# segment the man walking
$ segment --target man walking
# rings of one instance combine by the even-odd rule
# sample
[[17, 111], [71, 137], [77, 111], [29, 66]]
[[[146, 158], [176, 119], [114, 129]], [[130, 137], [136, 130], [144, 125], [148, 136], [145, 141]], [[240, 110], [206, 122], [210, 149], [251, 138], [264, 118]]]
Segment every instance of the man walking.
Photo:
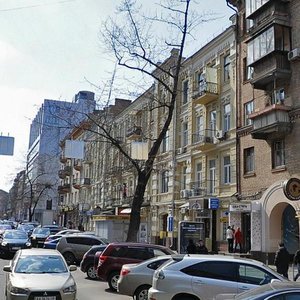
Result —
[[288, 272], [290, 257], [290, 255], [288, 251], [285, 247], [283, 242], [280, 242], [279, 244], [279, 248], [276, 253], [274, 263], [275, 267], [276, 265], [277, 271], [280, 275], [281, 274], [288, 279]]
[[234, 236], [233, 231], [229, 225], [226, 231], [226, 237], [228, 244], [228, 252], [231, 253], [233, 252]]

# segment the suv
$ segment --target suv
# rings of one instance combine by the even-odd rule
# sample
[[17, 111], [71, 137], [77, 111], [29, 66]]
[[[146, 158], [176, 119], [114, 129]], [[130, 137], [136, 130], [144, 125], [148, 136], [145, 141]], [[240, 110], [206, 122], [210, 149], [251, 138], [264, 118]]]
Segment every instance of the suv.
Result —
[[88, 278], [94, 280], [98, 278], [97, 275], [97, 266], [99, 257], [101, 253], [107, 246], [108, 245], [94, 245], [96, 246], [92, 246], [84, 255], [83, 258], [80, 263], [80, 270], [85, 273], [87, 274]]
[[62, 236], [57, 245], [56, 248], [62, 254], [69, 265], [75, 263], [79, 263], [82, 259], [85, 253], [94, 245], [103, 245], [108, 244], [107, 239], [98, 237], [93, 235], [76, 234], [74, 233], [70, 235], [66, 235]]
[[261, 262], [250, 259], [246, 259], [222, 255], [179, 255], [174, 257], [166, 263], [156, 270], [153, 276], [152, 285], [148, 292], [148, 299], [153, 300], [186, 299], [204, 299], [209, 300], [214, 299], [218, 294], [231, 293], [236, 294], [268, 283], [272, 280], [286, 281], [288, 280]]
[[124, 243], [110, 243], [101, 254], [99, 258], [97, 270], [97, 274], [100, 279], [107, 282], [111, 290], [117, 291], [117, 284], [122, 266], [125, 264], [134, 263], [138, 263], [153, 257], [164, 255], [171, 255], [175, 253], [167, 247], [159, 245], [139, 243], [132, 243], [126, 242]]

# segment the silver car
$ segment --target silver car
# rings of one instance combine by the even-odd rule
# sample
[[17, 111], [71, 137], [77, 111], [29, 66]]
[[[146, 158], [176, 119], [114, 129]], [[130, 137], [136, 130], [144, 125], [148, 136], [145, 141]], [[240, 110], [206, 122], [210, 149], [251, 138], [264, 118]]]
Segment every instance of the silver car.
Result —
[[203, 299], [208, 300], [213, 299], [217, 294], [232, 293], [237, 294], [271, 282], [272, 279], [277, 279], [281, 281], [287, 281], [284, 277], [262, 263], [254, 260], [222, 255], [180, 255], [174, 257], [161, 267], [156, 270], [153, 276], [152, 286], [148, 292], [148, 300], [168, 300], [172, 299], [189, 300], [191, 299], [196, 300]]
[[171, 258], [170, 254], [149, 259], [140, 263], [132, 264], [127, 264], [123, 265], [120, 274], [117, 285], [117, 291], [121, 294], [127, 295], [132, 297], [137, 300], [148, 300], [148, 291], [152, 284], [152, 278], [155, 270]]
[[74, 271], [78, 268], [73, 265], [68, 267], [67, 263], [61, 254], [57, 250], [37, 249], [21, 249], [23, 250], [18, 250], [9, 265], [3, 267], [3, 271], [7, 272], [6, 281], [6, 286], [5, 290], [6, 300], [25, 300], [32, 299], [55, 300], [76, 300], [77, 287], [73, 277], [69, 271]]

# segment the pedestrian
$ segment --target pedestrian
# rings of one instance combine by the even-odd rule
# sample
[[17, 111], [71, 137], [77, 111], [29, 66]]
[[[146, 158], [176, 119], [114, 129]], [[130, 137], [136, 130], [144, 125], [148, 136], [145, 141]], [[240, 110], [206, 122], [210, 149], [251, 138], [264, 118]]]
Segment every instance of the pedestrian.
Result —
[[290, 255], [288, 251], [285, 247], [283, 242], [280, 242], [278, 246], [280, 246], [279, 247], [275, 255], [274, 266], [275, 264], [278, 273], [281, 274], [288, 279], [288, 272], [290, 257]]
[[208, 250], [206, 246], [205, 245], [203, 240], [199, 240], [199, 241], [196, 247], [196, 253], [199, 254], [208, 254]]
[[196, 252], [196, 246], [193, 240], [191, 238], [188, 243], [187, 249], [187, 253], [190, 254], [195, 254]]
[[296, 267], [297, 265], [297, 273], [293, 279], [295, 281], [297, 280], [300, 275], [300, 250], [297, 250], [294, 256], [293, 262]]
[[233, 252], [233, 246], [234, 236], [233, 231], [231, 227], [232, 226], [228, 226], [226, 232], [226, 237], [228, 244], [228, 252], [231, 253]]
[[234, 248], [234, 252], [236, 252], [237, 248], [238, 246], [239, 248], [239, 252], [242, 253], [242, 247], [243, 237], [242, 233], [239, 226], [238, 228], [237, 226], [237, 230], [234, 233], [234, 240], [235, 244]]

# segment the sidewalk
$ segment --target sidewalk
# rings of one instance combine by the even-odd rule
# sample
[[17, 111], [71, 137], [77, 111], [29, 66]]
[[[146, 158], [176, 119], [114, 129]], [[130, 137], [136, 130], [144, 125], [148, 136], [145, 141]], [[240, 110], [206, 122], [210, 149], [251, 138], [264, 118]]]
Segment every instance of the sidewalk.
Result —
[[[289, 280], [293, 281], [293, 277], [295, 276], [297, 272], [297, 268], [294, 267], [294, 272], [293, 269], [293, 265], [290, 265], [289, 267], [288, 274], [288, 278]], [[267, 265], [271, 268], [276, 271], [276, 266], [274, 265]], [[298, 282], [300, 279], [299, 277]]]

